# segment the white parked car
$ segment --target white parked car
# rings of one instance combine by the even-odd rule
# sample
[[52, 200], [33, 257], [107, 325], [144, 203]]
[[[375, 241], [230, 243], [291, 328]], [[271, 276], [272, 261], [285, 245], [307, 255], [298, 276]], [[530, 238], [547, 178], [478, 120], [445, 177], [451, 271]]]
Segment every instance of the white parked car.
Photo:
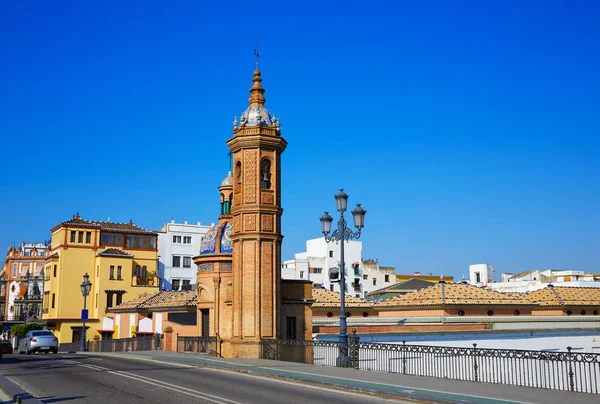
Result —
[[47, 353], [52, 352], [55, 354], [58, 353], [58, 338], [50, 331], [34, 330], [28, 332], [25, 337], [20, 342], [18, 351], [20, 354], [25, 353], [30, 354], [34, 352], [43, 352]]

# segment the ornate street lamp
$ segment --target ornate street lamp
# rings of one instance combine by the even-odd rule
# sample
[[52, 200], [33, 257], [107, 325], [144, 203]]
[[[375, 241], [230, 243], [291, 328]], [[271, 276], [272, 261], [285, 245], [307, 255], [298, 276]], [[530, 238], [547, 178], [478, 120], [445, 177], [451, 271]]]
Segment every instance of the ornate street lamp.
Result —
[[337, 241], [341, 241], [340, 248], [340, 270], [341, 274], [340, 285], [341, 302], [340, 311], [340, 331], [339, 338], [341, 343], [340, 345], [338, 357], [336, 361], [336, 366], [343, 367], [348, 367], [348, 342], [347, 327], [345, 307], [345, 273], [344, 250], [344, 241], [348, 241], [354, 239], [358, 239], [364, 226], [364, 219], [366, 212], [358, 203], [355, 209], [351, 212], [354, 219], [354, 224], [357, 230], [354, 232], [348, 227], [343, 215], [347, 208], [347, 203], [349, 196], [342, 189], [334, 196], [336, 201], [336, 208], [340, 215], [340, 219], [338, 223], [338, 228], [329, 236], [333, 219], [327, 211], [320, 219], [321, 225], [321, 230], [325, 237], [326, 242]]
[[89, 276], [86, 272], [83, 276], [83, 281], [81, 285], [80, 284], [82, 294], [84, 299], [84, 303], [82, 313], [82, 319], [83, 325], [82, 329], [81, 338], [80, 351], [84, 352], [86, 347], [85, 345], [86, 339], [86, 321], [88, 317], [87, 312], [86, 305], [86, 301], [91, 289], [92, 284], [89, 280]]

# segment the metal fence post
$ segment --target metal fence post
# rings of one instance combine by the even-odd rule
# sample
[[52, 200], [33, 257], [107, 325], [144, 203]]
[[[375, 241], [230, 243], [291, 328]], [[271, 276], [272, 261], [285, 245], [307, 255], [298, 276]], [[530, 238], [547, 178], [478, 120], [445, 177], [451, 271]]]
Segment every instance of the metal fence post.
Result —
[[177, 333], [176, 336], [176, 351], [178, 354], [179, 350], [179, 333]]
[[573, 347], [569, 346], [567, 348], [568, 352], [569, 370], [568, 374], [569, 378], [569, 381], [570, 391], [574, 391], [574, 374], [572, 364], [573, 356], [571, 352], [572, 348]]
[[356, 334], [356, 329], [352, 329], [352, 335], [349, 336], [350, 345], [349, 349], [350, 353], [350, 367], [355, 369], [359, 369], [359, 342], [360, 338]]
[[403, 345], [402, 346], [403, 358], [402, 363], [403, 361], [403, 374], [406, 374], [406, 341], [404, 340], [402, 341]]
[[477, 382], [478, 382], [478, 374], [477, 355], [477, 348], [476, 350], [477, 344], [475, 343], [473, 343], [473, 348], [474, 346], [473, 353], [473, 361], [474, 377], [474, 381]]

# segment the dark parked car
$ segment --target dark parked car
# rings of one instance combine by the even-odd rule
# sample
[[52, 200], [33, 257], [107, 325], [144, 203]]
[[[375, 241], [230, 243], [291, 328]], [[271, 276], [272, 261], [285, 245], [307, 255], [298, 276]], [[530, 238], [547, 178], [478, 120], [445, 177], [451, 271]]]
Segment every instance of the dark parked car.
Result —
[[[5, 354], [11, 354], [13, 353], [13, 349], [11, 341], [7, 340], [1, 340], [0, 343], [0, 353]], [[1, 359], [1, 355], [0, 357]]]

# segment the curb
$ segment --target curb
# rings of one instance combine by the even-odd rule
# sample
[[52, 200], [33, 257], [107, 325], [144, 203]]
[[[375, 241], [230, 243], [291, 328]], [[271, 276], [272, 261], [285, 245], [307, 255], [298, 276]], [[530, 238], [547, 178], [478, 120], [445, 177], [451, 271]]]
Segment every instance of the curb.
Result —
[[4, 376], [0, 376], [0, 389], [11, 398], [14, 403], [23, 404], [43, 404], [43, 402], [39, 400], [24, 390], [16, 384]]

